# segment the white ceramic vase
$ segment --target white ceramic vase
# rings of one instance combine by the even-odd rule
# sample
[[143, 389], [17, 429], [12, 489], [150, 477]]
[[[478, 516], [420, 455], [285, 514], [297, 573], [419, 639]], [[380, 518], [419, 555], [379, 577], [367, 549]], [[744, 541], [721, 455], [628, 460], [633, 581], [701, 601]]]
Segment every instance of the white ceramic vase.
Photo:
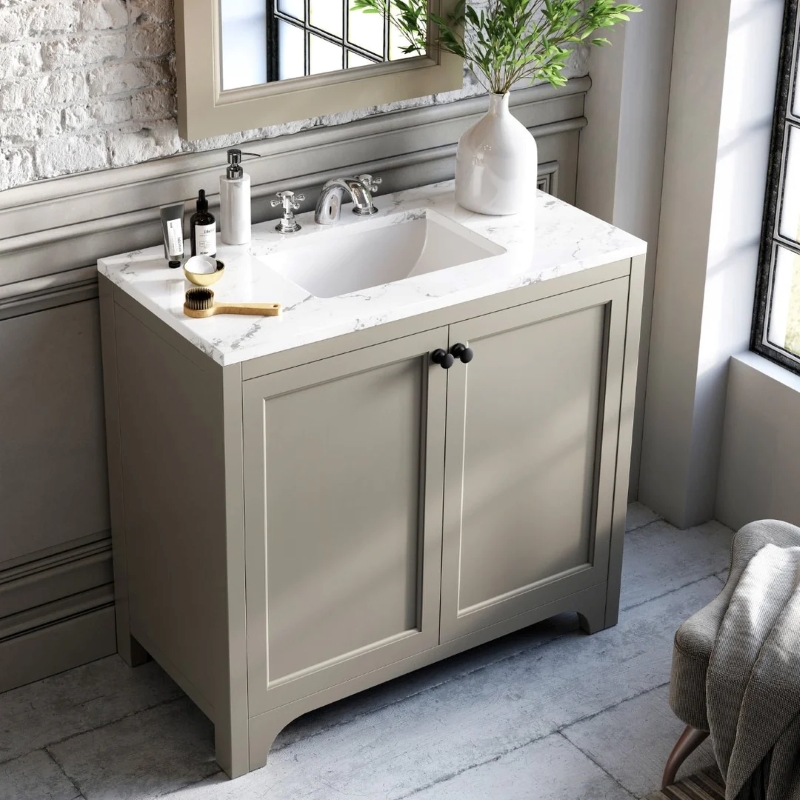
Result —
[[491, 94], [489, 112], [461, 136], [458, 144], [456, 160], [455, 194], [457, 203], [468, 210], [487, 215], [509, 215], [518, 213], [531, 203], [536, 191], [538, 164], [537, 146], [533, 136], [509, 111], [509, 93], [503, 95]]

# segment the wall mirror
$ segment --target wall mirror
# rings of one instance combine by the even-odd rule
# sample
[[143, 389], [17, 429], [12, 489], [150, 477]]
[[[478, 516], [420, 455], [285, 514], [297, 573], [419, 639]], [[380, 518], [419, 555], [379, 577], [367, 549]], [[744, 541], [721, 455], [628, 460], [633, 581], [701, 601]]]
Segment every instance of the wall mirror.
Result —
[[398, 6], [395, 0], [176, 0], [180, 134], [186, 139], [197, 139], [361, 108], [459, 88], [462, 84], [462, 66], [458, 57], [439, 51], [428, 13], [448, 14], [457, 0], [406, 0]]

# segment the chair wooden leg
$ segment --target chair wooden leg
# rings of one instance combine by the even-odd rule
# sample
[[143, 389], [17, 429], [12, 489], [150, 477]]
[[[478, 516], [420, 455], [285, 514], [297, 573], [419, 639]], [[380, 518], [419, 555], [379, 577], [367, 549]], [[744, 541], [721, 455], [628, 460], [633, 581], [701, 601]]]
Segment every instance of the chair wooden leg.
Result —
[[709, 732], [696, 729], [688, 725], [679, 738], [668, 758], [662, 780], [662, 789], [674, 783], [679, 768], [690, 754], [709, 736]]

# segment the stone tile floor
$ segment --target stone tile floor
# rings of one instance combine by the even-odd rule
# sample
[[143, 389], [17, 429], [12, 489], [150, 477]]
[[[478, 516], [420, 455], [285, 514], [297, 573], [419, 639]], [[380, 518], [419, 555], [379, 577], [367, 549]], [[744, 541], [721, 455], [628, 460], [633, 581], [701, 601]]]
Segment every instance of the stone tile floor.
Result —
[[[664, 761], [683, 726], [668, 709], [667, 696], [673, 633], [680, 623], [719, 593], [728, 564], [731, 531], [716, 522], [680, 532], [640, 504], [629, 507], [620, 624], [589, 638], [578, 630], [575, 615], [563, 615], [310, 714], [294, 722], [277, 739], [266, 768], [230, 783], [214, 762], [212, 726], [153, 661], [133, 671], [114, 656], [0, 695], [0, 800], [138, 800], [166, 796], [179, 800], [329, 800], [333, 798], [450, 800], [631, 800], [657, 789]], [[707, 743], [687, 762], [687, 771], [710, 765], [714, 760]]]

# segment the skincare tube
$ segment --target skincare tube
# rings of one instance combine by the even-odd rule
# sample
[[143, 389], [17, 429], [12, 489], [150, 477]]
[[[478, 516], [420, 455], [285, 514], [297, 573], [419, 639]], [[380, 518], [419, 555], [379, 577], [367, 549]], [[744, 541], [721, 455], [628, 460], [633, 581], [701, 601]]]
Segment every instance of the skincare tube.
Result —
[[184, 221], [184, 204], [180, 203], [167, 206], [161, 208], [161, 217], [164, 240], [165, 257], [168, 261], [170, 268], [177, 268], [181, 266], [181, 260], [184, 255], [183, 225]]

